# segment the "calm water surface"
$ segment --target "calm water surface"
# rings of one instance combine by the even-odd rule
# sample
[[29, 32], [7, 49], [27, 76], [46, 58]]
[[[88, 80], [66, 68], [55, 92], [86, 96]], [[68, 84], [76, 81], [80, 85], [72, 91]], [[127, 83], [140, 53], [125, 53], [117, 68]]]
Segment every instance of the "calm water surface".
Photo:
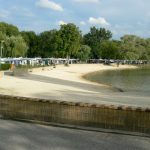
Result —
[[115, 70], [101, 72], [97, 72], [86, 75], [85, 78], [91, 81], [92, 81], [104, 84], [111, 85], [113, 87], [118, 88], [124, 91], [148, 92], [150, 92], [150, 66], [146, 66], [148, 67], [142, 67], [138, 69], [134, 69], [118, 70], [117, 71]]

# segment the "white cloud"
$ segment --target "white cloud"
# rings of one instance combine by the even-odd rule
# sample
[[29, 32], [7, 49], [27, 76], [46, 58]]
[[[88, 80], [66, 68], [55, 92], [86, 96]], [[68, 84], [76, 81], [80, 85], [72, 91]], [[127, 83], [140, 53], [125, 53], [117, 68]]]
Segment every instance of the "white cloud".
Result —
[[61, 19], [58, 23], [59, 25], [63, 25], [68, 24], [62, 20]]
[[82, 3], [99, 3], [99, 0], [74, 0], [75, 2]]
[[86, 25], [86, 24], [83, 20], [82, 22], [81, 20], [80, 25]]
[[63, 7], [61, 5], [54, 2], [50, 0], [40, 0], [35, 4], [38, 6], [43, 8], [47, 8], [57, 11], [63, 11]]
[[88, 21], [90, 24], [101, 25], [106, 26], [111, 25], [104, 19], [106, 18], [100, 17], [98, 18], [90, 17]]

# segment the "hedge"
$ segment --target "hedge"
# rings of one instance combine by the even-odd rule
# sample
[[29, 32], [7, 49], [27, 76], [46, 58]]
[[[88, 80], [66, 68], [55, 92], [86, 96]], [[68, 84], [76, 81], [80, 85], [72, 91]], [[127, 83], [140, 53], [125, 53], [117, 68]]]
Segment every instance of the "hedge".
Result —
[[0, 64], [0, 70], [9, 70], [10, 68], [10, 64]]

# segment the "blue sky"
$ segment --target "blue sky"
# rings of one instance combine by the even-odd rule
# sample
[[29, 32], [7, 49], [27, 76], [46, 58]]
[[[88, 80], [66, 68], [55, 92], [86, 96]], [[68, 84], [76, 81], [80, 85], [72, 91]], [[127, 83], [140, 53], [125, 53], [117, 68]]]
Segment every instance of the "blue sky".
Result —
[[54, 29], [54, 28], [58, 29], [60, 24], [70, 23], [75, 23], [84, 33], [88, 32], [91, 26], [104, 27], [112, 31], [113, 35], [113, 38], [119, 38], [125, 34], [135, 34], [144, 38], [150, 37], [150, 0], [0, 0], [0, 21], [4, 21], [18, 26], [20, 30], [32, 30], [38, 33], [47, 30]]

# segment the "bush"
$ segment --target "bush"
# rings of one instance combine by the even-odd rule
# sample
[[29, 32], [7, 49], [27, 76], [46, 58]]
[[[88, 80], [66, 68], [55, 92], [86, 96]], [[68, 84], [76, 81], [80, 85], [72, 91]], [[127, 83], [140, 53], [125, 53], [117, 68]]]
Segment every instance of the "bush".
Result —
[[0, 70], [9, 70], [10, 68], [10, 64], [6, 64], [8, 63], [4, 64], [0, 64]]

